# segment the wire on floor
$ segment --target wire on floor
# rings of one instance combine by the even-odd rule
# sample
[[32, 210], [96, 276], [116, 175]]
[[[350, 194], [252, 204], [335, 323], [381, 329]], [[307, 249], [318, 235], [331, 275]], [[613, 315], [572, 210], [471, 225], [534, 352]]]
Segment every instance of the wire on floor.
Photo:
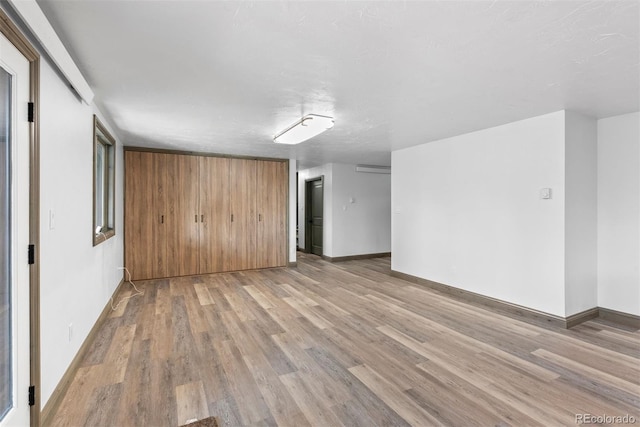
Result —
[[112, 296], [111, 299], [110, 298], [112, 311], [115, 311], [119, 307], [121, 303], [127, 300], [136, 296], [142, 295], [145, 293], [142, 291], [140, 291], [132, 281], [131, 279], [131, 275], [129, 271], [126, 267], [119, 267], [118, 270], [125, 270], [128, 276], [128, 283], [130, 283], [135, 290], [136, 292], [135, 294], [125, 297], [122, 298], [115, 306], [113, 305], [114, 301]]

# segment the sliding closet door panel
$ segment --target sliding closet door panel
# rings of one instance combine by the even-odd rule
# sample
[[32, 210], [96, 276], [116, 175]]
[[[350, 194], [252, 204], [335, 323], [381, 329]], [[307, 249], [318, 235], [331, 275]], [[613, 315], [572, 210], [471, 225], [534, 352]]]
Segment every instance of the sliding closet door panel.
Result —
[[281, 266], [285, 266], [287, 259], [287, 216], [288, 166], [286, 162], [282, 162], [173, 154], [126, 151], [125, 156], [125, 214], [126, 264], [135, 279], [168, 277]]
[[199, 230], [200, 246], [199, 269], [200, 274], [226, 271], [226, 255], [229, 250], [228, 246], [230, 229], [229, 186], [229, 171], [230, 159], [211, 157], [199, 157], [200, 208], [201, 220]]
[[167, 228], [165, 223], [167, 198], [166, 189], [166, 154], [125, 151], [125, 228], [126, 256], [125, 265], [132, 275], [132, 279], [144, 279], [165, 277], [167, 273], [166, 262], [166, 232]]
[[148, 221], [144, 211], [151, 202], [150, 193], [146, 191], [149, 184], [150, 172], [150, 162], [147, 161], [149, 157], [146, 153], [134, 152], [125, 152], [125, 239], [126, 243], [125, 258], [125, 265], [131, 273], [134, 279], [146, 279], [152, 277], [151, 269], [152, 261], [149, 257], [149, 252], [142, 248], [152, 233], [152, 223]]
[[167, 276], [193, 275], [198, 273], [199, 249], [199, 236], [200, 214], [198, 210], [199, 190], [198, 157], [187, 155], [167, 155], [168, 186], [169, 190], [168, 203], [169, 210], [167, 228], [167, 249], [168, 265]]
[[152, 207], [151, 211], [148, 215], [153, 224], [153, 234], [149, 240], [151, 245], [147, 248], [152, 254], [152, 277], [157, 278], [167, 277], [167, 227], [166, 222], [168, 202], [167, 197], [167, 176], [166, 172], [167, 162], [167, 154], [152, 153], [152, 160], [153, 175], [152, 182], [153, 188], [151, 205]]
[[287, 162], [258, 161], [257, 184], [257, 209], [258, 213], [257, 234], [258, 243], [257, 248], [257, 268], [273, 267], [286, 265], [287, 234], [286, 230], [287, 208]]
[[256, 160], [230, 159], [230, 166], [230, 233], [228, 243], [229, 250], [226, 259], [226, 270], [242, 270], [255, 268], [256, 264], [256, 195]]

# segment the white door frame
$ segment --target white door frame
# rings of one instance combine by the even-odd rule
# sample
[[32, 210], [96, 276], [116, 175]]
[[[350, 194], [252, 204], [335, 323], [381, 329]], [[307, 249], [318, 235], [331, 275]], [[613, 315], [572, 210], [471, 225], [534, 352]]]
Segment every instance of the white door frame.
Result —
[[28, 392], [30, 384], [29, 360], [30, 358], [29, 331], [29, 263], [28, 252], [24, 249], [29, 246], [29, 131], [28, 114], [29, 92], [29, 62], [3, 34], [0, 38], [0, 69], [10, 76], [10, 89], [8, 93], [10, 109], [9, 119], [8, 158], [9, 173], [8, 190], [10, 203], [9, 220], [10, 239], [9, 256], [10, 263], [8, 282], [10, 289], [10, 308], [11, 388], [12, 405], [0, 424], [5, 425], [26, 425], [29, 421], [29, 405]]

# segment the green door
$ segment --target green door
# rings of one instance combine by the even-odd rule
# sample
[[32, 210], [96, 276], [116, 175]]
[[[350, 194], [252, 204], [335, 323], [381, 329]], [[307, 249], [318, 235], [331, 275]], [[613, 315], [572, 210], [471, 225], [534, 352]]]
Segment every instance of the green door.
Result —
[[307, 222], [308, 228], [306, 234], [307, 250], [314, 254], [322, 256], [323, 252], [323, 179], [319, 178], [307, 182]]

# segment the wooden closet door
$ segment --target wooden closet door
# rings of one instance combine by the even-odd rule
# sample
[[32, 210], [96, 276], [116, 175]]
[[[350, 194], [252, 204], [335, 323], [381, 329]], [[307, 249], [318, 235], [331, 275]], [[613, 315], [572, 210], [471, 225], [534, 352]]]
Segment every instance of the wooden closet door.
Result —
[[167, 273], [166, 267], [166, 229], [167, 208], [166, 179], [166, 155], [156, 153], [125, 151], [125, 265], [135, 280], [165, 277]]
[[230, 159], [230, 171], [229, 175], [230, 191], [229, 195], [231, 220], [229, 232], [228, 249], [225, 266], [227, 271], [253, 269], [256, 265], [256, 170], [257, 160]]
[[288, 175], [286, 162], [258, 161], [257, 184], [257, 209], [258, 213], [257, 234], [257, 268], [273, 267], [286, 265], [287, 232], [286, 227], [287, 221], [287, 191]]
[[167, 155], [168, 187], [169, 191], [168, 198], [168, 205], [169, 209], [167, 225], [167, 277], [198, 274], [199, 248], [199, 236], [200, 214], [198, 210], [199, 190], [198, 157], [187, 155], [172, 155]]
[[200, 274], [225, 271], [227, 267], [225, 262], [228, 249], [230, 220], [229, 185], [229, 176], [230, 160], [226, 158], [206, 157], [200, 157], [199, 161], [200, 207], [201, 221], [199, 229], [200, 248], [199, 269]]

